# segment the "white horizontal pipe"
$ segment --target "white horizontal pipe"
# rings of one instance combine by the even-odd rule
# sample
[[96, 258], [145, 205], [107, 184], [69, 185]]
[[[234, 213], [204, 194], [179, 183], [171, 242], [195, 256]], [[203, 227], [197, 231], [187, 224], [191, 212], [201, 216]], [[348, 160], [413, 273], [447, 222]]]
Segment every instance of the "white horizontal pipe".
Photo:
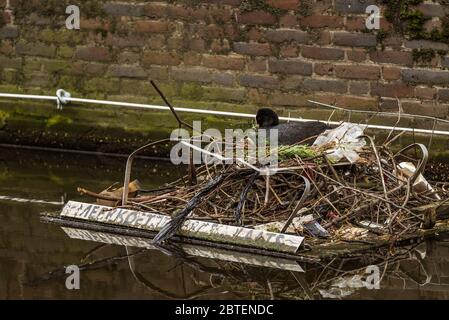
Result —
[[[69, 102], [74, 102], [121, 107], [128, 107], [140, 109], [157, 110], [163, 110], [170, 111], [169, 107], [163, 106], [144, 104], [110, 101], [67, 97], [63, 99]], [[254, 114], [232, 112], [213, 110], [209, 110], [189, 108], [174, 108], [175, 111], [202, 114], [206, 114], [235, 117], [244, 118], [255, 118]], [[421, 129], [417, 129], [405, 127], [397, 127], [377, 125], [367, 125], [368, 129], [386, 130], [401, 131], [428, 134], [449, 136], [449, 131]], [[0, 93], [0, 97], [37, 100], [52, 100], [57, 102], [58, 98], [55, 96], [27, 95], [23, 94], [18, 94]], [[317, 121], [312, 119], [293, 118], [285, 117], [279, 117], [280, 120], [296, 122], [304, 122]], [[340, 122], [330, 121], [327, 123], [339, 126]]]

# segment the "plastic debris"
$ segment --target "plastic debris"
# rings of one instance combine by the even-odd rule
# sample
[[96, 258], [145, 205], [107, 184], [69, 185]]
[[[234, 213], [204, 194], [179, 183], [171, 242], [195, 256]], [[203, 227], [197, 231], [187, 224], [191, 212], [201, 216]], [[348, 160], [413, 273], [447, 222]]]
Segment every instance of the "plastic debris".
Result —
[[325, 146], [331, 144], [335, 145], [326, 151], [326, 156], [330, 161], [335, 163], [340, 161], [341, 159], [346, 158], [349, 162], [353, 163], [357, 162], [360, 158], [358, 154], [366, 144], [364, 139], [359, 137], [364, 134], [366, 126], [349, 123], [343, 123], [342, 125], [334, 129], [328, 130], [319, 136], [314, 143], [313, 146]]
[[[424, 177], [421, 173], [417, 178], [413, 185], [413, 189], [414, 191], [419, 193], [430, 192], [431, 195], [437, 200], [441, 200], [441, 197], [437, 195], [435, 191], [433, 188]], [[408, 179], [412, 177], [415, 173], [416, 172], [416, 168], [414, 164], [410, 162], [402, 162], [398, 164], [399, 175], [400, 177]]]

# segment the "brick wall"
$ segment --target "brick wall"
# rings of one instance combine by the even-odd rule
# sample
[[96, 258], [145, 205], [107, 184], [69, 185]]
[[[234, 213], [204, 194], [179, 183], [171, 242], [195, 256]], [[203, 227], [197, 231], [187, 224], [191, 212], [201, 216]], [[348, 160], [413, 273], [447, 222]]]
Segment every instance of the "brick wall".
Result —
[[[69, 1], [10, 0], [10, 11], [6, 10], [7, 0], [0, 0], [0, 10], [4, 11], [0, 33], [0, 91], [14, 91], [50, 93], [61, 87], [71, 91], [76, 95], [110, 99], [143, 101], [154, 100], [156, 95], [147, 81], [156, 79], [169, 96], [187, 100], [225, 102], [237, 104], [282, 106], [291, 108], [307, 106], [309, 98], [341, 106], [377, 110], [397, 110], [396, 96], [401, 99], [404, 112], [448, 116], [449, 90], [449, 60], [447, 43], [424, 40], [413, 40], [391, 33], [379, 44], [378, 31], [367, 30], [365, 26], [365, 8], [376, 0], [287, 0], [135, 1], [73, 1], [69, 4], [79, 4], [81, 11], [81, 31], [65, 29], [65, 7]], [[426, 16], [430, 17], [427, 28], [441, 26], [441, 20], [449, 13], [449, 5], [427, 0], [417, 7]], [[413, 52], [420, 48], [432, 49], [439, 52], [428, 61], [415, 60]], [[381, 26], [383, 30], [391, 30], [395, 27], [382, 17]]]

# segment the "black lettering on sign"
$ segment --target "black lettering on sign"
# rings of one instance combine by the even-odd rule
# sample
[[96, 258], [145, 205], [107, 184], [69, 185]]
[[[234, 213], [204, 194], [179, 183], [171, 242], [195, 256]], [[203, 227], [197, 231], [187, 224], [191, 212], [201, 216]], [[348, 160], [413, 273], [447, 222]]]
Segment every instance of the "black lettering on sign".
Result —
[[88, 218], [89, 219], [95, 219], [97, 215], [98, 211], [101, 208], [98, 206], [93, 206]]
[[140, 225], [142, 225], [142, 223], [144, 219], [144, 215], [142, 214], [140, 214], [137, 219], [136, 218], [135, 224]]
[[97, 215], [97, 219], [101, 220], [105, 212], [104, 208], [102, 208], [98, 213]]
[[117, 217], [116, 215], [115, 223], [120, 224], [122, 224], [124, 222], [123, 215], [123, 210], [121, 210], [117, 212]]
[[148, 225], [152, 217], [151, 215], [148, 215], [146, 221], [142, 224], [144, 225]]
[[81, 217], [86, 218], [89, 214], [90, 211], [92, 207], [92, 205], [88, 205], [87, 207], [83, 209], [82, 213], [80, 215]]
[[137, 213], [135, 212], [130, 212], [126, 218], [125, 223], [125, 224], [129, 225], [133, 225], [134, 224], [136, 219], [137, 219]]
[[111, 210], [107, 211], [105, 218], [104, 216], [105, 220], [109, 220], [113, 218], [112, 217], [116, 212], [116, 210]]

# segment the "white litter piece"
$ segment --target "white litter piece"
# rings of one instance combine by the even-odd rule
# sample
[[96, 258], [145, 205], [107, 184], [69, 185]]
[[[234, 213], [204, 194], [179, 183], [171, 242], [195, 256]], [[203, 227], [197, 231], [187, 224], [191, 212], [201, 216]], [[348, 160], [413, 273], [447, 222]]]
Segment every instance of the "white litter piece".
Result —
[[[179, 232], [182, 237], [193, 238], [209, 241], [225, 243], [267, 250], [292, 253], [296, 253], [299, 249], [305, 237], [294, 235], [275, 233], [262, 230], [257, 230], [241, 227], [232, 226], [192, 219], [184, 222]], [[155, 232], [159, 232], [171, 219], [171, 217], [154, 213], [131, 210], [120, 208], [114, 208], [98, 205], [73, 201], [69, 201], [62, 210], [60, 216], [72, 219], [83, 220], [100, 223], [150, 231]]]
[[364, 130], [368, 127], [365, 125], [361, 125], [349, 123], [345, 123], [334, 129], [328, 130], [321, 134], [316, 140], [313, 145], [316, 146], [321, 146], [333, 143], [336, 145], [333, 148], [329, 149], [326, 157], [331, 161], [336, 163], [345, 158], [351, 163], [355, 163], [359, 158], [358, 152], [366, 145], [366, 141], [362, 138], [359, 137], [364, 134]]
[[[413, 190], [416, 192], [420, 193], [428, 191], [430, 191], [433, 197], [437, 200], [441, 200], [441, 199], [438, 195], [433, 188], [424, 177], [422, 174], [420, 174], [413, 185]], [[416, 170], [416, 168], [414, 164], [410, 162], [402, 162], [398, 164], [399, 175], [406, 178], [406, 179], [410, 178], [415, 174]]]

